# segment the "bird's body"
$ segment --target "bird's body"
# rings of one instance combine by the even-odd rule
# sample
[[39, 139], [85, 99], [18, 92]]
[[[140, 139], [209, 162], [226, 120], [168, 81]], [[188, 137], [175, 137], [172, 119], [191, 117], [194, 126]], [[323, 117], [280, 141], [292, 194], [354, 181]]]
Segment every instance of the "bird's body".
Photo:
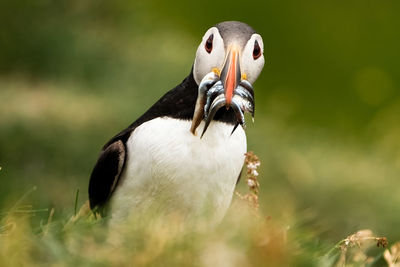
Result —
[[[189, 133], [190, 121], [170, 118], [166, 117], [153, 119], [137, 127], [126, 143], [128, 153], [126, 167], [120, 179], [119, 186], [115, 191], [111, 199], [111, 210], [116, 210], [112, 215], [112, 221], [120, 222], [126, 218], [128, 209], [139, 215], [150, 210], [159, 214], [178, 213], [183, 216], [196, 217], [203, 215], [212, 216], [212, 220], [219, 221], [229, 206], [238, 177], [242, 167], [246, 150], [246, 137], [244, 131], [240, 127], [231, 137], [232, 125], [222, 122], [217, 122], [210, 125], [206, 135], [201, 139]], [[142, 151], [142, 155], [134, 155], [135, 151]], [[205, 214], [211, 210], [213, 214]]]
[[[195, 218], [206, 215], [214, 222], [221, 220], [229, 206], [242, 168], [247, 147], [245, 131], [240, 127], [236, 128], [238, 124], [244, 124], [243, 111], [254, 112], [254, 95], [251, 84], [261, 71], [264, 61], [257, 60], [259, 56], [254, 54], [252, 46], [260, 50], [259, 43], [263, 41], [248, 25], [238, 22], [224, 22], [208, 30], [198, 50], [194, 66], [188, 77], [183, 82], [160, 98], [154, 105], [128, 127], [110, 140], [104, 147], [92, 173], [89, 186], [89, 199], [91, 209], [106, 209], [112, 223], [118, 224], [131, 216], [140, 217], [147, 213], [162, 215], [176, 213], [186, 218]], [[248, 62], [241, 59], [245, 53], [250, 53], [259, 66], [254, 72], [254, 66], [248, 66]], [[235, 37], [242, 46], [249, 42], [252, 49], [245, 47], [240, 49], [236, 46]], [[224, 48], [222, 39], [224, 35], [233, 44]], [[195, 132], [198, 127], [204, 131], [201, 136]], [[216, 53], [215, 59], [204, 60]]]

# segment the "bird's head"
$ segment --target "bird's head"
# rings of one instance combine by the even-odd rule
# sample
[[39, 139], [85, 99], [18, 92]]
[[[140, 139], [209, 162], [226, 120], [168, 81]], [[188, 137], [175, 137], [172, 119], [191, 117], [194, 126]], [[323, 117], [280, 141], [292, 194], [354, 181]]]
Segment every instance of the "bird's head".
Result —
[[[235, 92], [242, 81], [250, 85], [255, 82], [261, 71], [264, 65], [264, 60], [263, 51], [264, 47], [262, 37], [258, 34], [248, 25], [244, 23], [235, 21], [226, 21], [218, 24], [207, 30], [197, 50], [193, 70], [193, 75], [196, 82], [199, 86], [199, 93], [191, 130], [193, 134], [205, 114], [207, 118], [206, 106], [207, 95], [207, 91], [210, 87], [214, 86], [216, 81], [220, 81], [219, 86], [223, 91], [224, 99], [220, 101], [227, 108], [233, 107]], [[203, 83], [208, 81], [214, 81], [202, 87]]]

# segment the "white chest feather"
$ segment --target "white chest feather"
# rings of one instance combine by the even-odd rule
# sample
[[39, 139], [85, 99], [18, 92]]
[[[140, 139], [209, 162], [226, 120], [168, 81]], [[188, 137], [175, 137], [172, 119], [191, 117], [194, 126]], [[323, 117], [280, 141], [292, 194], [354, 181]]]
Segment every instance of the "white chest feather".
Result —
[[[179, 211], [189, 216], [202, 214], [206, 209], [211, 211], [216, 220], [222, 219], [230, 204], [238, 176], [243, 166], [246, 149], [246, 137], [242, 128], [238, 127], [231, 136], [233, 126], [215, 121], [211, 123], [202, 139], [190, 133], [190, 121], [167, 118], [157, 118], [143, 124], [134, 130], [127, 142], [127, 157], [124, 170], [118, 186], [111, 199], [112, 222], [122, 221], [131, 214], [141, 214], [148, 211], [159, 213], [166, 213]], [[201, 123], [198, 130], [204, 129]]]

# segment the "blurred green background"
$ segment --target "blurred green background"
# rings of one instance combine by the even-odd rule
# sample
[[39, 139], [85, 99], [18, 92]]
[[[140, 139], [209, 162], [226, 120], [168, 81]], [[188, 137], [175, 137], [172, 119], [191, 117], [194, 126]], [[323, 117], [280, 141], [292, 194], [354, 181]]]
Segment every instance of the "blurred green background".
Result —
[[[239, 20], [250, 24], [264, 37], [266, 65], [256, 84], [256, 116], [254, 124], [247, 123], [248, 147], [260, 157], [261, 208], [265, 214], [284, 222], [300, 222], [324, 239], [336, 241], [361, 228], [369, 228], [393, 241], [400, 239], [400, 36], [399, 1], [196, 1], [21, 0], [1, 0], [0, 5], [0, 165], [0, 209], [5, 211], [22, 195], [35, 185], [37, 189], [28, 199], [35, 208], [55, 208], [56, 215], [72, 214], [76, 189], [81, 190], [80, 203], [85, 202], [89, 176], [102, 146], [111, 137], [132, 122], [164, 93], [179, 83], [190, 71], [196, 49], [205, 31], [214, 24], [226, 20]], [[47, 217], [49, 213], [37, 213], [38, 219]], [[242, 182], [238, 190], [245, 191], [247, 186]]]

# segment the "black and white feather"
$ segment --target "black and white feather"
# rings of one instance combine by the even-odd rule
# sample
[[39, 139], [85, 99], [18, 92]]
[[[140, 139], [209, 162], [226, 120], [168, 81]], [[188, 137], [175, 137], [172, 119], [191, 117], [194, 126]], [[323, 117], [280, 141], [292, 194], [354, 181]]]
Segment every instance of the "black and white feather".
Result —
[[[213, 117], [207, 121], [207, 114], [203, 114], [206, 99], [199, 98], [199, 84], [206, 75], [216, 69], [221, 70], [225, 63], [230, 45], [240, 46], [240, 69], [247, 83], [253, 83], [261, 71], [265, 59], [256, 62], [248, 51], [257, 39], [262, 48], [262, 39], [252, 28], [242, 22], [223, 22], [209, 29], [206, 33], [197, 51], [194, 65], [189, 75], [177, 86], [168, 92], [127, 128], [106, 143], [92, 172], [89, 185], [89, 200], [91, 209], [97, 209], [109, 215], [112, 223], [118, 223], [133, 215], [138, 216], [150, 210], [157, 213], [166, 214], [173, 212], [180, 212], [186, 216], [199, 216], [211, 209], [215, 221], [221, 220], [230, 204], [236, 183], [244, 162], [244, 154], [247, 150], [245, 133], [242, 127], [238, 127], [232, 134], [232, 130], [238, 123], [237, 108], [220, 108], [213, 110]], [[253, 112], [246, 101], [254, 96], [251, 86], [251, 91], [238, 90], [233, 97], [242, 112]], [[213, 33], [212, 51], [204, 49], [205, 42], [209, 39]], [[196, 134], [196, 128], [204, 129], [207, 122], [207, 132], [202, 137]], [[200, 119], [194, 124], [195, 110], [200, 110]], [[208, 107], [212, 107], [212, 103], [208, 103]]]

